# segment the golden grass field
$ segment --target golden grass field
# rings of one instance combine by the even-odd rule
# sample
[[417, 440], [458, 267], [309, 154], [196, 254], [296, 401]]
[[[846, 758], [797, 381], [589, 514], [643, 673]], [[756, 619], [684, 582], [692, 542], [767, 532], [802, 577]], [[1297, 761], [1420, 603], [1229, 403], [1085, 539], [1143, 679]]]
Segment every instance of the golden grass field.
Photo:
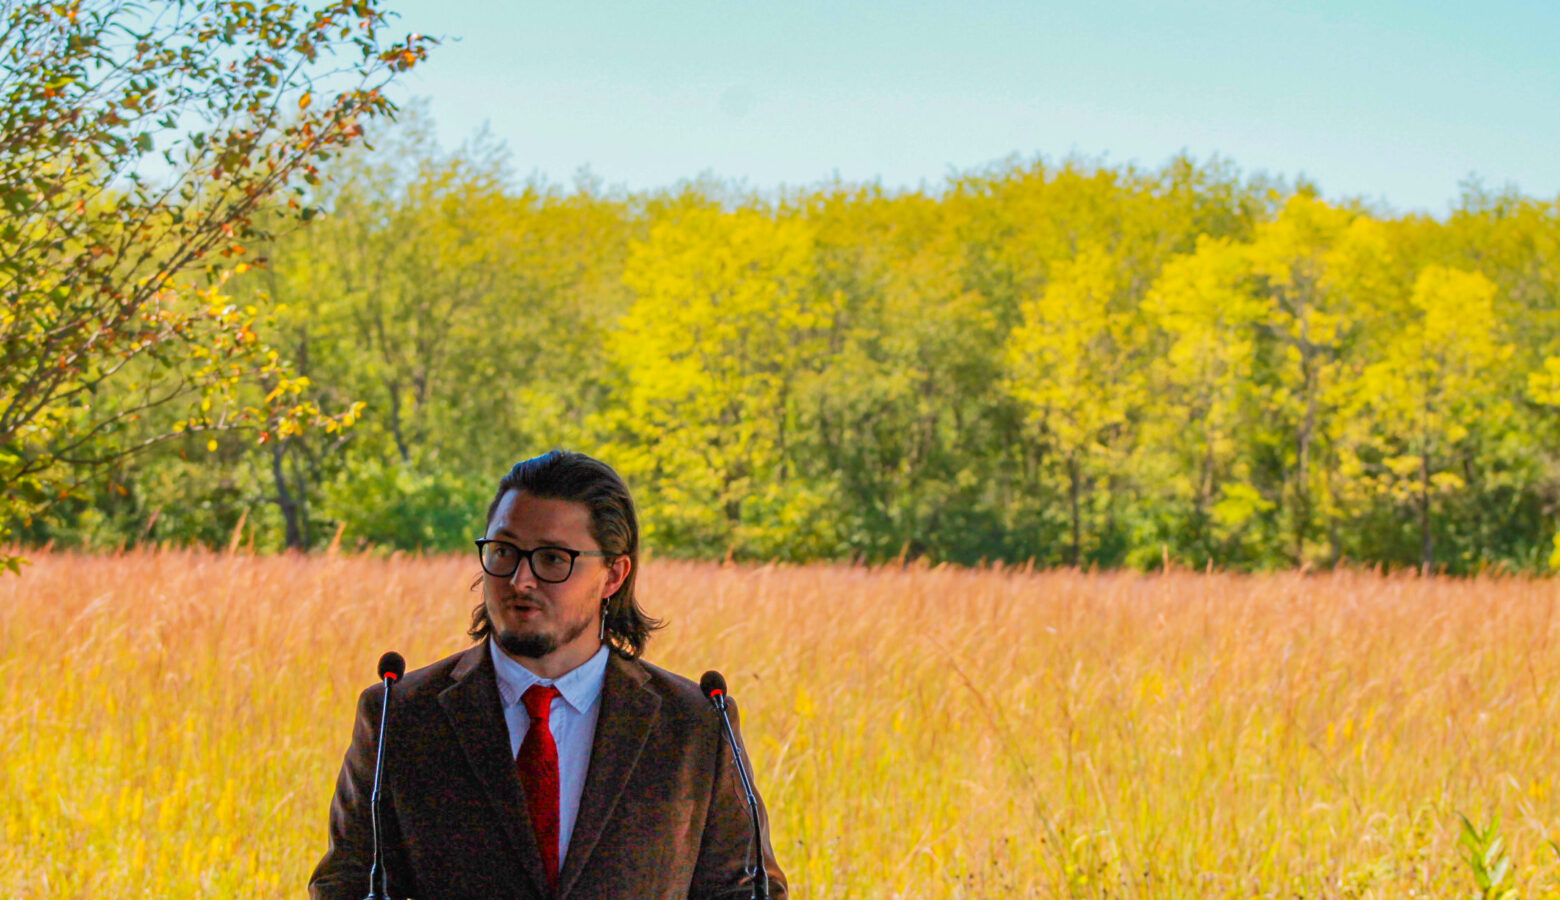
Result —
[[[695, 678], [707, 667], [726, 672], [772, 818], [774, 845], [798, 898], [1111, 897], [1477, 897], [1458, 844], [1461, 811], [1480, 823], [1498, 814], [1522, 897], [1560, 896], [1560, 858], [1547, 842], [1560, 836], [1560, 647], [1554, 639], [1560, 582], [1498, 577], [1464, 581], [1348, 573], [1317, 575], [1096, 574], [931, 568], [765, 567], [649, 562], [640, 585], [645, 607], [669, 620], [646, 657]], [[21, 577], [0, 577], [0, 897], [297, 897], [323, 849], [327, 806], [359, 693], [383, 650], [400, 649], [414, 668], [465, 647], [474, 558], [272, 557], [150, 550], [109, 557], [37, 552]]]

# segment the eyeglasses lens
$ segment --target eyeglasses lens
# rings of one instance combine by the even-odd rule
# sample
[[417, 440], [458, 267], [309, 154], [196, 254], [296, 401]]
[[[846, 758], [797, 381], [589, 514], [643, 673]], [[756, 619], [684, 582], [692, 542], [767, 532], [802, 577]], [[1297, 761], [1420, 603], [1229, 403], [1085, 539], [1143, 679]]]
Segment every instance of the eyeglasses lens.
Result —
[[491, 575], [498, 577], [509, 577], [513, 574], [518, 564], [519, 556], [513, 548], [501, 543], [488, 543], [481, 546], [481, 560], [483, 568]]
[[552, 582], [561, 582], [569, 576], [572, 568], [572, 559], [570, 555], [560, 550], [551, 548], [539, 548], [532, 554], [530, 559], [533, 571], [540, 580]]

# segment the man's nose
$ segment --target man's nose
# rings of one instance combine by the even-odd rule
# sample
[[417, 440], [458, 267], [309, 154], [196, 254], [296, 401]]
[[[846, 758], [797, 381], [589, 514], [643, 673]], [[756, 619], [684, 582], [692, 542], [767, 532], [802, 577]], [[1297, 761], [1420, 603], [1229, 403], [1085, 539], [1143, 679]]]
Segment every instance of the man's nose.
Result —
[[510, 577], [511, 584], [518, 588], [524, 586], [534, 586], [539, 583], [532, 568], [530, 558], [526, 557], [519, 560], [515, 571]]

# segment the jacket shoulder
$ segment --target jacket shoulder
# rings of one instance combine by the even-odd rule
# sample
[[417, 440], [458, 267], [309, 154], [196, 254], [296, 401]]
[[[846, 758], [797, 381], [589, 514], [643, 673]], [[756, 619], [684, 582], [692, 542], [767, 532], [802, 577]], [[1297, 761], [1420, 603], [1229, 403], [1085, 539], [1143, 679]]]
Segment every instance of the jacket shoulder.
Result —
[[[626, 665], [642, 673], [644, 687], [658, 695], [663, 701], [662, 714], [671, 716], [671, 720], [696, 729], [718, 731], [719, 718], [712, 713], [712, 705], [701, 689], [698, 683], [686, 677], [641, 659], [625, 660]], [[734, 723], [738, 715], [736, 702], [728, 696], [727, 704]]]
[[396, 687], [397, 692], [418, 693], [429, 691], [442, 691], [456, 676], [455, 671], [458, 667], [463, 670], [480, 664], [487, 651], [485, 643], [478, 643], [447, 656], [435, 662], [406, 673]]
[[697, 683], [688, 678], [641, 659], [627, 661], [628, 665], [640, 669], [647, 678], [646, 685], [666, 700], [670, 700], [678, 706], [693, 707], [709, 707], [709, 701], [703, 694]]
[[[435, 697], [459, 678], [458, 669], [461, 673], [481, 664], [487, 651], [485, 643], [479, 643], [425, 666], [406, 672], [400, 680], [393, 684], [392, 705], [396, 706], [409, 701], [429, 699]], [[383, 694], [383, 682], [376, 682], [366, 687], [360, 696], [360, 702], [378, 702]]]

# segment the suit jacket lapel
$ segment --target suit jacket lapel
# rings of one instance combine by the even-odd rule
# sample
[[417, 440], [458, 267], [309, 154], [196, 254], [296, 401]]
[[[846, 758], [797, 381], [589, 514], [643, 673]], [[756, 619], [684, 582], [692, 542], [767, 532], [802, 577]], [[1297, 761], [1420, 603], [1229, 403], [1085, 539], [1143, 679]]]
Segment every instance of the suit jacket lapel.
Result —
[[567, 856], [560, 872], [559, 897], [566, 897], [598, 842], [619, 798], [628, 782], [658, 717], [661, 698], [646, 686], [650, 676], [642, 667], [613, 653], [606, 669], [591, 757]]
[[451, 672], [454, 683], [439, 694], [439, 700], [470, 764], [534, 886], [537, 896], [547, 896], [547, 881], [524, 800], [523, 790], [510, 749], [509, 731], [504, 718], [493, 665], [487, 641], [469, 649]]

